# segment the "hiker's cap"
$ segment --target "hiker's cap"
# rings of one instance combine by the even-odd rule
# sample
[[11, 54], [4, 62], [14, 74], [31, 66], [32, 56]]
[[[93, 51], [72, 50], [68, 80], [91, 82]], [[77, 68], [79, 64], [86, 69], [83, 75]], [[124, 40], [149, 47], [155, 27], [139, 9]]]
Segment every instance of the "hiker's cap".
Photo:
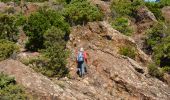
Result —
[[80, 51], [83, 52], [85, 50], [82, 48], [80, 48]]

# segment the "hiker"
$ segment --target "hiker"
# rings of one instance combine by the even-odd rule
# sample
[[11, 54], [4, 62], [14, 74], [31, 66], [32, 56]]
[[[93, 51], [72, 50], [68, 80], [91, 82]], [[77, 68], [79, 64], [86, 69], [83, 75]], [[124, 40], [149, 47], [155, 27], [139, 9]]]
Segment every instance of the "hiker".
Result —
[[78, 69], [78, 73], [80, 77], [84, 76], [85, 74], [85, 72], [87, 72], [86, 66], [87, 62], [87, 55], [83, 48], [80, 48], [80, 49], [77, 56]]

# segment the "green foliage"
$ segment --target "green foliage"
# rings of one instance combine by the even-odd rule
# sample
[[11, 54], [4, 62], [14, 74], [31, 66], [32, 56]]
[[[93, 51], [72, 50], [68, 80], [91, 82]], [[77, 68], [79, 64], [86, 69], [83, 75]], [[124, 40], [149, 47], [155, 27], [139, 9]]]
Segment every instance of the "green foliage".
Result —
[[164, 18], [162, 14], [161, 9], [166, 6], [170, 6], [170, 0], [160, 0], [160, 2], [146, 2], [145, 4], [149, 9], [155, 16], [158, 20], [164, 20]]
[[115, 13], [119, 15], [117, 16], [123, 16], [130, 15], [132, 13], [130, 9], [131, 9], [130, 6], [131, 8], [130, 4], [131, 6], [131, 2], [127, 0], [115, 0], [114, 2], [113, 0], [112, 6], [111, 6], [113, 11], [117, 12]]
[[19, 49], [18, 48], [14, 43], [7, 40], [1, 39], [0, 42], [0, 61], [5, 59], [11, 56], [13, 53], [18, 51]]
[[155, 46], [153, 50], [154, 54], [154, 57], [159, 65], [162, 67], [166, 66], [170, 66], [170, 36], [163, 38], [161, 43]]
[[42, 51], [47, 59], [49, 59], [48, 63], [46, 67], [46, 69], [48, 69], [46, 73], [45, 74], [47, 73], [49, 77], [50, 76], [56, 76], [61, 77], [66, 75], [67, 73], [68, 75], [68, 69], [66, 67], [66, 61], [68, 54], [69, 53], [65, 50], [66, 42], [64, 39], [64, 37], [65, 33], [61, 30], [55, 27], [50, 28], [52, 29], [47, 30], [45, 34], [44, 35], [45, 40], [44, 44], [46, 49]]
[[47, 76], [51, 77], [55, 76], [60, 77], [66, 76], [68, 74], [68, 70], [66, 67], [66, 61], [68, 53], [65, 49], [66, 49], [66, 37], [68, 36], [69, 30], [69, 24], [68, 24], [64, 21], [64, 17], [58, 12], [50, 9], [43, 8], [38, 11], [39, 12], [34, 13], [30, 16], [28, 18], [25, 25], [24, 24], [24, 29], [26, 33], [29, 38], [29, 40], [27, 44], [27, 48], [30, 50], [35, 50], [35, 51], [39, 50], [42, 52], [42, 56], [39, 57], [34, 59], [27, 60], [23, 60], [24, 63], [34, 65], [36, 65], [31, 67], [37, 71], [38, 71]]
[[97, 21], [102, 19], [102, 14], [100, 10], [95, 6], [90, 3], [86, 0], [71, 0], [71, 1], [66, 7], [64, 10], [64, 15], [68, 21], [72, 24], [85, 24], [90, 21]]
[[127, 18], [121, 17], [119, 18], [117, 18], [113, 21], [112, 26], [114, 28], [125, 35], [129, 36], [130, 35], [132, 34], [132, 30], [129, 25], [129, 20]]
[[153, 57], [156, 62], [156, 64], [157, 64], [163, 67], [169, 65], [170, 65], [169, 60], [170, 62], [170, 32], [169, 34], [170, 30], [169, 28], [170, 26], [166, 25], [163, 23], [157, 23], [148, 33], [148, 39], [147, 37], [146, 41], [148, 48], [149, 51], [153, 51], [152, 52]]
[[170, 6], [170, 1], [168, 0], [160, 0], [160, 3], [159, 3], [162, 7], [166, 6]]
[[55, 77], [53, 76], [60, 77], [67, 76], [68, 74], [68, 69], [66, 67], [66, 60], [68, 56], [68, 52], [69, 51], [65, 50], [66, 46], [66, 41], [64, 40], [65, 34], [61, 29], [54, 27], [52, 27], [46, 31], [44, 35], [44, 45], [45, 47], [42, 51], [41, 49], [42, 54], [43, 55], [35, 58], [34, 58], [22, 60], [23, 63], [29, 65], [35, 70], [42, 73], [43, 74], [50, 77]]
[[130, 46], [124, 46], [120, 48], [119, 53], [122, 55], [127, 56], [133, 59], [135, 59], [136, 55], [136, 49], [134, 47]]
[[26, 22], [26, 16], [22, 15], [23, 14], [19, 14], [15, 16], [16, 18], [16, 25], [19, 26], [24, 26]]
[[150, 64], [148, 67], [148, 72], [150, 75], [162, 80], [163, 78], [163, 72], [160, 71], [162, 70], [159, 70], [157, 66], [154, 64]]
[[61, 29], [63, 31], [67, 33], [69, 33], [69, 26], [64, 20], [64, 18], [60, 13], [53, 10], [41, 8], [38, 12], [34, 13], [29, 17], [25, 26], [24, 29], [26, 32], [27, 36], [29, 36], [29, 40], [27, 44], [26, 43], [26, 48], [30, 50], [34, 50], [37, 51], [39, 49], [43, 48], [43, 42], [44, 40], [43, 35], [45, 32], [47, 30], [53, 26], [54, 26]]
[[0, 2], [4, 2], [6, 3], [9, 2], [13, 2], [11, 1], [15, 2], [19, 2], [21, 0], [0, 0]]
[[162, 39], [168, 34], [164, 31], [166, 31], [166, 27], [164, 23], [160, 22], [156, 24], [155, 24], [152, 29], [149, 30], [147, 34], [148, 34], [148, 37], [146, 41], [147, 41], [147, 45], [151, 47], [152, 49], [159, 43], [161, 43]]
[[54, 0], [52, 1], [56, 4], [67, 4], [71, 2], [71, 0]]
[[127, 0], [114, 0], [112, 3], [112, 4], [111, 8], [113, 12], [116, 12], [116, 15], [113, 15], [117, 17], [122, 16], [127, 16], [134, 17], [134, 13], [135, 14], [137, 9], [142, 6], [144, 5], [144, 4], [143, 0], [135, 0], [131, 1]]
[[161, 68], [164, 73], [169, 73], [170, 75], [170, 66], [166, 66], [162, 68]]
[[28, 98], [28, 97], [23, 90], [23, 88], [21, 86], [17, 85], [15, 80], [13, 79], [15, 78], [8, 77], [8, 76], [1, 73], [0, 74], [0, 100], [27, 100]]
[[[158, 65], [163, 68], [160, 69], [162, 69], [162, 73], [167, 72], [169, 73], [170, 69], [170, 67], [166, 67], [169, 66], [170, 66], [170, 25], [162, 23], [157, 23], [148, 33], [148, 37], [146, 41], [148, 48], [149, 51], [152, 51], [152, 56], [157, 65]], [[155, 69], [157, 71], [154, 71], [150, 70], [154, 73], [150, 73], [153, 74], [155, 76], [159, 77], [159, 74], [157, 70]], [[154, 70], [154, 67], [153, 68]]]
[[13, 16], [12, 15], [0, 14], [0, 39], [6, 39], [11, 41], [15, 41], [16, 42], [17, 41], [18, 31], [17, 27], [15, 23], [16, 18]]
[[[15, 2], [19, 3], [21, 1], [19, 0], [0, 0], [2, 2], [6, 2], [4, 3], [9, 2]], [[24, 0], [27, 2], [42, 2], [47, 1], [49, 0]]]
[[50, 0], [25, 0], [28, 2], [43, 2], [48, 1]]
[[161, 3], [148, 2], [145, 4], [148, 8], [155, 16], [158, 20], [164, 20], [164, 16], [163, 18], [162, 13], [161, 11], [162, 5], [159, 4]]

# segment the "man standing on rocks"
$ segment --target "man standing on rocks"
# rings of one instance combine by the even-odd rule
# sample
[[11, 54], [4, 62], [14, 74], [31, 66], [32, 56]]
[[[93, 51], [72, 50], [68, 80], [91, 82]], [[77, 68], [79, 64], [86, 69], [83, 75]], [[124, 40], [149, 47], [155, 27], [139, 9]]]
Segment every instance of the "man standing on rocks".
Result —
[[80, 49], [77, 56], [78, 69], [78, 73], [80, 77], [82, 77], [86, 74], [84, 73], [87, 72], [86, 66], [87, 60], [87, 53], [83, 50], [85, 49], [81, 48]]

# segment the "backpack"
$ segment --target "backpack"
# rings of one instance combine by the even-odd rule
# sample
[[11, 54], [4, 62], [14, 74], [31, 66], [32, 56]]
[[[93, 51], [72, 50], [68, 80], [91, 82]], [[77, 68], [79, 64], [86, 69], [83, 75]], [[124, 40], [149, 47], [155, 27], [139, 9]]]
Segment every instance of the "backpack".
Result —
[[77, 61], [79, 62], [83, 62], [84, 60], [84, 56], [83, 52], [79, 52], [78, 54]]

